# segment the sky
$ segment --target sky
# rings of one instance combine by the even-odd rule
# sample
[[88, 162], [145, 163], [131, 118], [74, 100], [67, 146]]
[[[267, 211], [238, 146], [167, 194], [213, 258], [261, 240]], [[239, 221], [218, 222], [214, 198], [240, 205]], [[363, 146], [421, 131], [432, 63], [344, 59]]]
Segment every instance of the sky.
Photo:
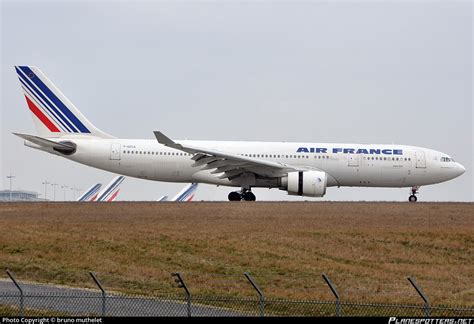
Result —
[[[8, 173], [14, 174], [13, 189], [33, 190], [45, 195], [44, 181], [56, 183], [56, 199], [73, 199], [78, 193], [62, 186], [86, 189], [96, 182], [108, 183], [115, 174], [82, 165], [26, 147], [12, 132], [36, 133], [13, 67], [17, 65], [37, 65], [97, 127], [117, 137], [154, 139], [153, 131], [158, 129], [174, 139], [400, 144], [431, 148], [448, 154], [467, 168], [466, 174], [449, 182], [420, 188], [419, 201], [474, 201], [473, 144], [473, 5], [471, 1], [305, 1], [216, 2], [88, 1], [0, 1], [1, 29], [0, 190], [9, 188]], [[407, 200], [409, 188], [339, 188], [331, 187], [324, 198], [303, 198], [311, 201], [330, 200]], [[185, 185], [127, 178], [123, 184], [119, 200], [152, 200], [166, 194], [173, 195]], [[226, 200], [232, 188], [201, 185], [194, 200]], [[258, 200], [303, 200], [276, 189], [253, 189]], [[53, 199], [53, 186], [47, 186], [47, 198]]]

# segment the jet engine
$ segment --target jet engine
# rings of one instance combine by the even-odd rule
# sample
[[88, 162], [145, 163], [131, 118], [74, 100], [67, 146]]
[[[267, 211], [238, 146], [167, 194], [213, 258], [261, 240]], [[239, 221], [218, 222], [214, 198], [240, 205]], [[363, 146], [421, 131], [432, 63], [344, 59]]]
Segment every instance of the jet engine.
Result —
[[295, 172], [289, 172], [287, 177], [281, 177], [281, 183], [282, 187], [285, 187], [288, 192], [288, 194], [293, 195], [305, 196], [314, 197], [320, 197], [324, 196], [326, 192], [327, 178], [327, 173], [320, 171], [299, 171]]

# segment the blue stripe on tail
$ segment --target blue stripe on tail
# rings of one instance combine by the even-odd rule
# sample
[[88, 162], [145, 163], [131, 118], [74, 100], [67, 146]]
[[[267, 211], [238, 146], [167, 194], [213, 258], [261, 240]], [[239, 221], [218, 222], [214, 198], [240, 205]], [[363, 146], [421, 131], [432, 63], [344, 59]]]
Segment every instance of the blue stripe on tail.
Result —
[[192, 183], [190, 187], [182, 194], [175, 200], [178, 201], [185, 201], [186, 198], [189, 197], [190, 194], [194, 192], [197, 186], [197, 183]]
[[49, 112], [54, 116], [56, 121], [60, 123], [66, 130], [71, 131], [72, 128], [76, 132], [77, 132], [74, 127], [68, 122], [54, 106], [50, 104], [50, 102], [46, 99], [42, 93], [38, 91], [34, 85], [30, 82], [28, 78], [25, 78], [23, 74], [15, 67], [19, 76], [20, 82], [27, 87], [30, 92], [42, 103], [43, 103]]
[[63, 103], [41, 80], [39, 77], [35, 77], [34, 72], [27, 66], [20, 66], [19, 68], [27, 75], [29, 79], [33, 81], [50, 100], [55, 104], [74, 125], [81, 133], [91, 133], [87, 128]]

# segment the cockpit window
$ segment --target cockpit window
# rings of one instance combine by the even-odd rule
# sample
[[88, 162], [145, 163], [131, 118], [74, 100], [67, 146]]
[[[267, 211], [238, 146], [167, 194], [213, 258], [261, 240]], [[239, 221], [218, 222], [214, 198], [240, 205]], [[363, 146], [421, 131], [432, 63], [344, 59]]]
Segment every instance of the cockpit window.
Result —
[[441, 157], [440, 161], [443, 162], [454, 162], [454, 159], [453, 159], [449, 157]]

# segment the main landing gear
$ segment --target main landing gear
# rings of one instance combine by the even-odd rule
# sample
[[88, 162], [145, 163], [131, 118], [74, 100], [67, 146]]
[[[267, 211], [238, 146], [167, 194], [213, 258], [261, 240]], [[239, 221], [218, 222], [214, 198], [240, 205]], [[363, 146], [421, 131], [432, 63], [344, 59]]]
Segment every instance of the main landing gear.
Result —
[[410, 201], [408, 202], [416, 202], [417, 200], [416, 194], [418, 193], [419, 186], [415, 186], [411, 188], [411, 195], [410, 195], [408, 200]]
[[249, 201], [256, 201], [256, 198], [254, 194], [248, 189], [242, 189], [242, 191], [238, 192], [237, 191], [229, 193], [228, 198], [229, 201], [242, 201], [240, 200]]

